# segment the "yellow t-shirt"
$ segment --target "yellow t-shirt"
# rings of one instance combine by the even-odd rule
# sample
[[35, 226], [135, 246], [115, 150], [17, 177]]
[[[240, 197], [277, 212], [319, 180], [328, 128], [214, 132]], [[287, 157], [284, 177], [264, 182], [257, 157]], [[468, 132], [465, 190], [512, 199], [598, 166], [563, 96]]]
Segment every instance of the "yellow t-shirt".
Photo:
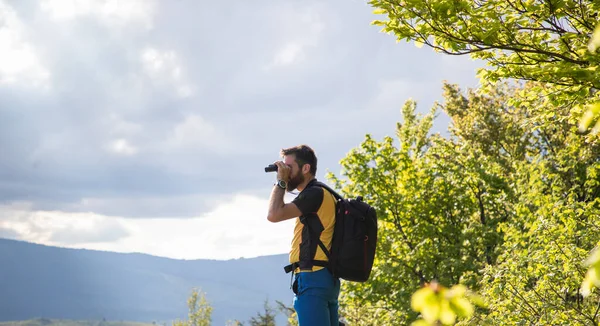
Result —
[[[301, 257], [305, 260], [310, 259], [326, 261], [329, 259], [320, 247], [316, 239], [310, 239], [309, 229], [300, 220], [303, 219], [310, 225], [310, 230], [317, 233], [321, 229], [320, 239], [329, 251], [331, 248], [331, 244], [335, 222], [336, 199], [330, 192], [323, 188], [309, 183], [307, 186], [293, 201], [298, 207], [303, 214], [295, 219], [294, 236], [291, 243], [291, 249], [289, 255], [289, 259], [290, 263], [299, 262]], [[312, 270], [297, 268], [295, 272], [317, 271], [325, 267], [317, 266], [313, 266]], [[316, 253], [311, 257], [311, 252]]]

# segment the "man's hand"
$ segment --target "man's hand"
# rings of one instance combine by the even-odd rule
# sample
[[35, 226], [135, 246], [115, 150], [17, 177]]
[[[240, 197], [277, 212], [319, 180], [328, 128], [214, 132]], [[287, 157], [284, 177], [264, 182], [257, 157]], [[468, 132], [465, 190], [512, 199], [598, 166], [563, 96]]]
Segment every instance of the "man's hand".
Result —
[[278, 180], [282, 180], [286, 182], [288, 182], [289, 181], [291, 168], [282, 161], [273, 162], [278, 166], [277, 175]]
[[[297, 206], [293, 203], [285, 204], [283, 200], [285, 189], [275, 186], [272, 191], [269, 204], [269, 209], [267, 219], [271, 222], [278, 222], [290, 219], [301, 215], [301, 212]], [[286, 182], [289, 182], [291, 168], [282, 161], [273, 162], [278, 166], [277, 174], [277, 178]]]

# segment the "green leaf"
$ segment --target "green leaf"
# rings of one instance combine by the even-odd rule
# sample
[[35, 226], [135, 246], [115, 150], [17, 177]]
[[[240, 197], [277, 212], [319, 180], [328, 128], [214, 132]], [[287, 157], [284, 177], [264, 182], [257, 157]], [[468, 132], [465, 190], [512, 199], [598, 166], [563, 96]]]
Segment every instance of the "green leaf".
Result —
[[587, 106], [587, 110], [584, 113], [579, 122], [579, 128], [580, 132], [584, 132], [588, 130], [592, 123], [597, 119], [600, 114], [600, 102], [598, 102]]
[[585, 264], [587, 266], [591, 266], [600, 265], [600, 248], [597, 248], [591, 252], [590, 256], [586, 259]]
[[438, 318], [440, 307], [440, 299], [431, 287], [424, 287], [414, 293], [411, 302], [411, 307], [416, 311], [422, 313], [424, 319], [432, 324]]
[[426, 321], [422, 319], [419, 319], [412, 323], [411, 322], [411, 326], [432, 326], [433, 324]]
[[459, 298], [452, 299], [450, 302], [452, 309], [458, 316], [465, 317], [469, 317], [473, 315], [474, 311], [474, 307], [468, 299], [463, 297], [459, 297]]
[[588, 269], [580, 290], [583, 297], [586, 297], [590, 295], [594, 287], [596, 287], [600, 285], [600, 266], [596, 267], [593, 267]]
[[589, 42], [588, 45], [588, 50], [593, 53], [597, 52], [596, 51], [600, 46], [600, 24], [597, 24], [593, 32]]
[[450, 325], [455, 323], [456, 319], [456, 313], [452, 308], [449, 301], [447, 300], [442, 300], [439, 304], [439, 313], [438, 311], [439, 316], [438, 320], [443, 324], [446, 325]]

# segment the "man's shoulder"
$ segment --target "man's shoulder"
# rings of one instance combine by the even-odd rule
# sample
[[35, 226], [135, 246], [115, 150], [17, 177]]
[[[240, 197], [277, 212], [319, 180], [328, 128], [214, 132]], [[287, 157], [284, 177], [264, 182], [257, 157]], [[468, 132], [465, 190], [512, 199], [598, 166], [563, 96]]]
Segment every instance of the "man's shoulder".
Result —
[[296, 198], [298, 200], [303, 200], [307, 199], [311, 200], [320, 199], [322, 200], [325, 189], [321, 187], [314, 185], [315, 186], [310, 186], [304, 189], [300, 192]]
[[322, 214], [325, 214], [322, 216], [319, 217], [327, 220], [331, 219], [335, 219], [337, 203], [337, 200], [335, 196], [332, 192], [325, 188], [322, 188], [322, 194], [323, 192], [321, 206], [323, 209]]
[[334, 194], [330, 191], [324, 188], [322, 188], [320, 187], [325, 194], [327, 194], [327, 197], [332, 199], [335, 203], [336, 201], [336, 199]]
[[323, 189], [318, 189], [321, 187], [307, 187], [300, 192], [292, 202], [297, 205], [303, 215], [305, 215], [317, 212], [322, 203], [324, 196]]
[[323, 185], [328, 186], [323, 183], [319, 181], [315, 181], [314, 183], [310, 184], [309, 183], [310, 188], [318, 188], [321, 193], [326, 193], [327, 195], [335, 200], [336, 197], [335, 196], [330, 190], [323, 186], [320, 185]]

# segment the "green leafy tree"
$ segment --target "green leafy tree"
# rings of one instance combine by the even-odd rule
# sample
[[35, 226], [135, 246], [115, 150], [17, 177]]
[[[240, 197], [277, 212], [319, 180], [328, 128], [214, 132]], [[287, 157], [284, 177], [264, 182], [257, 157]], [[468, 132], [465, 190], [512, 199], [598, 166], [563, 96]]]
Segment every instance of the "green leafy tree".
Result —
[[[599, 62], [600, 28], [598, 21], [599, 1], [526, 0], [455, 1], [451, 0], [431, 1], [410, 0], [402, 1], [371, 0], [370, 4], [377, 8], [376, 13], [387, 15], [388, 19], [375, 21], [386, 32], [394, 35], [400, 40], [414, 41], [418, 46], [425, 45], [445, 54], [470, 56], [487, 62], [488, 67], [479, 71], [483, 81], [493, 83], [502, 79], [512, 79], [526, 82], [506, 103], [525, 131], [515, 139], [527, 140], [523, 159], [514, 160], [510, 156], [506, 179], [510, 191], [505, 191], [509, 200], [511, 193], [519, 200], [507, 201], [507, 219], [498, 223], [497, 230], [504, 240], [497, 246], [499, 255], [496, 263], [486, 266], [484, 279], [479, 286], [486, 290], [493, 307], [487, 318], [477, 319], [477, 324], [489, 321], [494, 323], [577, 324], [595, 323], [599, 314], [593, 303], [598, 297], [591, 297], [584, 302], [577, 288], [586, 273], [581, 291], [588, 295], [596, 282], [594, 253], [587, 261], [587, 275], [582, 263], [597, 239], [597, 228], [598, 138], [578, 135], [593, 125], [592, 136], [600, 130], [598, 86], [600, 82]], [[500, 135], [490, 134], [474, 143], [464, 137], [462, 146], [495, 142]], [[478, 159], [501, 160], [488, 154]], [[468, 135], [469, 130], [463, 126], [457, 129]], [[480, 92], [489, 92], [492, 87], [484, 87]], [[479, 131], [480, 125], [475, 125], [472, 131]], [[466, 114], [467, 119], [478, 115]], [[487, 121], [482, 115], [479, 121]]]
[[276, 300], [277, 308], [277, 309], [287, 317], [287, 326], [298, 326], [298, 323], [297, 314], [294, 308], [286, 305], [280, 301]]
[[454, 55], [468, 54], [477, 59], [481, 59], [489, 63], [492, 69], [485, 69], [484, 76], [491, 79], [510, 78], [535, 81], [570, 87], [582, 87], [598, 89], [600, 85], [597, 56], [590, 52], [590, 37], [597, 23], [600, 3], [592, 0], [567, 1], [563, 0], [488, 0], [482, 1], [458, 0], [405, 0], [401, 1], [379, 0], [369, 0], [370, 4], [377, 9], [375, 13], [387, 15], [388, 20], [378, 20], [373, 23], [382, 26], [384, 32], [393, 33], [400, 40], [415, 41], [419, 46], [424, 44], [442, 53]]
[[[480, 313], [470, 322], [476, 325], [485, 324], [586, 324], [597, 318], [596, 298], [585, 303], [576, 289], [583, 274], [581, 263], [594, 244], [593, 239], [597, 238], [597, 198], [600, 193], [598, 187], [598, 144], [588, 142], [588, 137], [576, 134], [577, 122], [567, 107], [550, 107], [542, 104], [544, 100], [539, 97], [537, 101], [529, 99], [527, 105], [512, 106], [510, 101], [502, 101], [506, 105], [487, 105], [491, 115], [471, 109], [463, 110], [464, 114], [457, 114], [449, 105], [447, 111], [455, 122], [460, 122], [462, 115], [472, 116], [469, 120], [475, 123], [454, 123], [454, 134], [459, 136], [457, 141], [470, 147], [491, 146], [492, 150], [483, 151], [480, 160], [493, 159], [503, 163], [508, 189], [505, 203], [507, 215], [496, 227], [504, 239], [498, 248], [499, 256], [495, 264], [486, 266], [483, 279], [479, 286], [483, 290], [490, 307], [489, 314]], [[516, 98], [527, 93], [528, 89], [507, 89], [509, 98]], [[503, 127], [498, 129], [500, 133], [480, 137], [482, 129], [496, 129], [494, 125]]]
[[212, 311], [213, 309], [209, 302], [207, 301], [205, 293], [198, 289], [194, 288], [190, 296], [187, 301], [189, 311], [187, 320], [178, 320], [173, 323], [174, 326], [210, 326], [212, 321]]
[[[584, 302], [578, 290], [584, 271], [582, 264], [588, 252], [594, 247], [598, 232], [598, 196], [600, 192], [598, 174], [600, 149], [597, 144], [587, 142], [586, 137], [576, 134], [577, 124], [567, 108], [542, 106], [539, 99], [527, 112], [530, 118], [522, 120], [528, 131], [523, 137], [531, 140], [532, 144], [526, 160], [519, 163], [513, 180], [514, 190], [519, 200], [514, 202], [514, 216], [500, 227], [505, 239], [501, 254], [496, 265], [486, 270], [484, 282], [492, 312], [484, 320], [495, 321], [501, 320], [508, 324], [516, 323], [565, 325], [594, 323], [598, 316], [598, 297]], [[549, 108], [554, 115], [546, 114]]]
[[505, 215], [493, 212], [503, 210], [504, 193], [492, 189], [504, 187], [498, 175], [502, 169], [495, 160], [480, 161], [478, 151], [461, 151], [460, 146], [446, 141], [438, 135], [431, 135], [430, 131], [435, 113], [435, 109], [425, 116], [417, 115], [415, 102], [407, 101], [402, 110], [403, 122], [397, 124], [396, 141], [391, 137], [385, 137], [380, 143], [368, 135], [358, 148], [353, 149], [341, 162], [344, 180], [331, 174], [327, 175], [345, 195], [350, 196], [361, 194], [377, 209], [380, 222], [379, 244], [371, 280], [366, 283], [345, 283], [342, 295], [342, 312], [350, 324], [367, 325], [376, 320], [382, 324], [396, 325], [409, 323], [417, 318], [417, 313], [410, 308], [410, 296], [425, 284], [435, 280], [441, 284], [451, 285], [461, 283], [474, 288], [478, 283], [478, 271], [495, 261], [497, 254], [495, 248], [499, 240], [494, 227]]
[[[586, 110], [580, 120], [579, 128], [580, 132], [586, 132], [593, 124], [592, 133], [597, 135], [600, 131], [600, 102], [596, 102], [591, 104], [586, 105]], [[592, 36], [589, 43], [588, 48], [590, 52], [594, 54], [600, 46], [600, 22], [596, 27]]]
[[373, 24], [381, 26], [384, 32], [395, 35], [398, 40], [414, 41], [418, 46], [426, 45], [441, 53], [452, 55], [468, 55], [487, 63], [489, 67], [480, 69], [482, 80], [494, 83], [502, 78], [537, 82], [527, 90], [527, 96], [522, 96], [517, 100], [527, 102], [531, 99], [544, 98], [544, 104], [555, 106], [564, 106], [572, 108], [571, 114], [581, 119], [580, 130], [587, 133], [589, 126], [597, 126], [591, 130], [595, 135], [600, 129], [600, 106], [596, 105], [599, 101], [600, 72], [599, 68], [600, 56], [597, 52], [600, 42], [600, 26], [598, 22], [600, 2], [592, 0], [567, 1], [563, 0], [488, 0], [484, 1], [450, 0], [405, 0], [401, 1], [369, 0], [370, 4], [375, 8], [375, 13], [385, 15], [387, 19], [374, 20]]
[[542, 104], [545, 99], [529, 100], [529, 105], [514, 106], [510, 100], [529, 90], [505, 82], [482, 89], [469, 91], [464, 96], [456, 85], [444, 85], [444, 103], [440, 106], [451, 118], [450, 136], [446, 139], [428, 133], [431, 120], [415, 118], [414, 103], [408, 102], [403, 111], [404, 123], [398, 125], [396, 147], [389, 136], [379, 143], [367, 135], [366, 140], [342, 160], [344, 181], [329, 175], [346, 194], [369, 194], [366, 198], [377, 208], [381, 221], [380, 244], [371, 281], [365, 284], [345, 284], [342, 303], [345, 316], [356, 324], [367, 325], [374, 320], [383, 325], [406, 324], [418, 318], [405, 304], [409, 296], [425, 283], [435, 280], [444, 285], [462, 284], [483, 295], [489, 309], [475, 309], [472, 318], [457, 323], [478, 325], [533, 324], [585, 324], [597, 319], [599, 297], [592, 293], [585, 302], [578, 292], [585, 271], [583, 262], [596, 243], [600, 215], [598, 211], [600, 147], [585, 136], [576, 133], [577, 123], [567, 107], [549, 107]]
[[275, 326], [275, 321], [276, 313], [274, 309], [269, 304], [268, 300], [264, 300], [264, 312], [258, 312], [256, 316], [251, 318], [249, 322], [250, 326]]

